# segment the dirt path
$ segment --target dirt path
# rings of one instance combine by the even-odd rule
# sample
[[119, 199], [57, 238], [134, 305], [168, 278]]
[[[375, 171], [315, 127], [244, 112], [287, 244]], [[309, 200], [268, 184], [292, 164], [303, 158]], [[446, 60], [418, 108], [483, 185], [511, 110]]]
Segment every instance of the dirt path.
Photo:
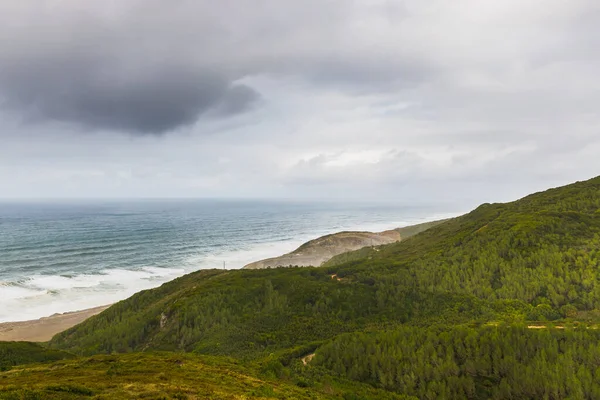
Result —
[[[543, 325], [530, 325], [526, 327], [529, 329], [542, 329], [547, 328], [547, 326]], [[553, 328], [558, 329], [564, 329], [564, 326], [553, 326]]]

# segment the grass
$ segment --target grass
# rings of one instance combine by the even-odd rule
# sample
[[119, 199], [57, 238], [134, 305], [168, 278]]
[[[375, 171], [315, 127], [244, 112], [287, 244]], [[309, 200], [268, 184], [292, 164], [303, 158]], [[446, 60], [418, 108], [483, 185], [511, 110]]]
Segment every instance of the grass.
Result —
[[8, 370], [17, 365], [29, 363], [54, 361], [74, 358], [75, 356], [70, 353], [53, 349], [49, 349], [36, 343], [24, 342], [0, 342], [0, 371]]
[[300, 399], [331, 398], [326, 396], [308, 394], [307, 390], [280, 382], [265, 380], [252, 375], [235, 363], [208, 357], [202, 358], [186, 354], [162, 353], [151, 354], [137, 353], [114, 356], [110, 355], [18, 367], [0, 374], [0, 399], [24, 398], [63, 399], [88, 398], [117, 399], [137, 398], [154, 399], [256, 399], [264, 398]]
[[312, 400], [353, 398], [360, 399], [409, 399], [404, 396], [390, 394], [366, 385], [340, 380], [331, 380], [316, 384], [308, 378], [301, 379], [282, 376], [276, 377], [260, 372], [257, 365], [245, 365], [233, 359], [177, 353], [159, 352], [155, 353], [137, 353], [114, 355], [102, 355], [84, 358], [64, 360], [51, 363], [22, 365], [0, 373], [0, 400], [27, 399], [102, 399], [106, 400], [139, 399], [239, 400], [266, 399]]

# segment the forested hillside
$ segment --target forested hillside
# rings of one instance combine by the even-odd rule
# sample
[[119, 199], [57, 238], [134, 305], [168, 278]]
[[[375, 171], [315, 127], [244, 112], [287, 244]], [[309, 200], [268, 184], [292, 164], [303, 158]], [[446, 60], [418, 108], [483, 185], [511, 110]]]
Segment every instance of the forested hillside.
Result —
[[342, 335], [318, 350], [313, 362], [345, 377], [390, 390], [414, 395], [420, 398], [483, 398], [580, 399], [585, 398], [600, 399], [600, 331], [587, 329], [573, 330], [556, 329], [539, 331], [522, 327], [485, 327], [477, 329], [463, 327], [443, 328], [435, 327], [427, 329], [411, 327], [373, 334], [359, 333]]
[[194, 351], [202, 353], [253, 356], [269, 351], [330, 338], [336, 334], [397, 323], [426, 323], [432, 319], [449, 323], [472, 321], [491, 321], [507, 318], [514, 320], [549, 320], [586, 314], [600, 307], [600, 284], [598, 278], [600, 241], [600, 177], [595, 179], [532, 195], [512, 203], [483, 205], [467, 215], [453, 219], [399, 243], [371, 249], [369, 255], [361, 259], [332, 267], [303, 269], [297, 268], [256, 271], [200, 271], [168, 283], [157, 289], [140, 293], [80, 325], [57, 336], [51, 343], [56, 347], [86, 353], [159, 349]]
[[600, 177], [532, 195], [508, 204], [485, 204], [468, 214], [447, 221], [399, 243], [360, 250], [329, 261], [325, 267], [229, 271], [199, 271], [166, 284], [157, 289], [142, 292], [52, 339], [49, 346], [83, 355], [163, 350], [234, 357], [258, 368], [263, 374], [315, 388], [332, 379], [351, 379], [395, 394], [405, 394], [427, 399], [445, 398], [594, 399], [600, 395], [600, 356], [598, 324], [600, 317]]
[[516, 202], [505, 204], [485, 204], [468, 214], [436, 227], [402, 243], [372, 250], [353, 265], [339, 266], [348, 273], [368, 269], [381, 271], [385, 270], [392, 275], [402, 269], [417, 289], [433, 293], [466, 293], [488, 300], [503, 299], [515, 299], [536, 305], [545, 304], [564, 314], [575, 308], [579, 310], [592, 310], [600, 307], [600, 290], [598, 278], [598, 269], [600, 257], [600, 178], [529, 196]]

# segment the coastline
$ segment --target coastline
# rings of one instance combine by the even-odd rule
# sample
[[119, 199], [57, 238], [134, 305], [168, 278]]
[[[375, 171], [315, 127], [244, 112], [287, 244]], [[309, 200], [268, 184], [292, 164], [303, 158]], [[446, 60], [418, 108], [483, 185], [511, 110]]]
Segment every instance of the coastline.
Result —
[[326, 235], [307, 241], [291, 252], [275, 257], [271, 257], [245, 265], [242, 269], [260, 269], [282, 267], [297, 266], [301, 267], [310, 266], [320, 267], [336, 256], [363, 248], [389, 244], [401, 241], [426, 230], [447, 220], [441, 219], [387, 230], [379, 232], [363, 231], [342, 231]]
[[104, 306], [96, 307], [72, 312], [68, 312], [40, 318], [35, 320], [15, 322], [8, 322], [0, 323], [0, 341], [16, 341], [45, 342], [50, 340], [53, 336], [82, 322], [90, 317], [98, 314], [110, 307], [109, 304]]
[[[81, 323], [87, 319], [102, 312], [113, 304], [67, 312], [58, 313], [48, 316], [22, 321], [14, 321], [0, 322], [0, 342], [14, 341], [43, 342], [49, 341], [53, 336], [74, 326]], [[260, 253], [254, 254], [254, 258], [246, 260], [233, 269], [242, 269], [247, 262], [251, 262], [255, 263], [262, 258]], [[283, 253], [279, 247], [271, 248], [269, 243], [268, 253], [264, 252], [266, 254], [275, 255]], [[314, 240], [318, 235], [317, 233], [309, 238], [303, 238], [298, 243], [304, 243], [309, 240]], [[291, 249], [295, 248], [297, 244], [286, 243]], [[243, 251], [238, 251], [236, 255], [243, 254]], [[185, 271], [185, 274], [193, 272], [193, 270]], [[232, 261], [226, 256], [228, 264]], [[174, 280], [177, 276], [170, 278]], [[338, 234], [341, 232], [337, 232], [333, 234]]]
[[[242, 241], [238, 238], [233, 245], [224, 246], [213, 239], [206, 243], [199, 244], [198, 248], [188, 253], [176, 254], [174, 259], [156, 266], [152, 265], [139, 266], [124, 259], [118, 268], [88, 268], [79, 270], [75, 269], [65, 276], [47, 271], [43, 273], [26, 275], [18, 271], [13, 276], [9, 273], [0, 282], [0, 295], [3, 305], [0, 309], [0, 323], [30, 321], [60, 313], [91, 308], [123, 300], [143, 290], [151, 289], [184, 275], [203, 269], [240, 269], [247, 264], [288, 253], [304, 243], [326, 234], [349, 230], [345, 225], [337, 225], [330, 230], [316, 227], [304, 228], [297, 234], [290, 232], [274, 237], [262, 237], [257, 242], [250, 236]], [[352, 230], [382, 230], [397, 226], [407, 225], [406, 221], [393, 222], [348, 224]], [[105, 254], [113, 254], [110, 250]]]
[[286, 254], [257, 261], [245, 265], [242, 269], [260, 269], [282, 267], [297, 266], [301, 267], [310, 266], [318, 267], [335, 256], [345, 252], [357, 250], [364, 247], [381, 245], [393, 243], [402, 240], [400, 233], [394, 229], [381, 232], [357, 231], [344, 231], [322, 236], [308, 241], [304, 243], [294, 250]]
[[[315, 238], [316, 235], [292, 252], [267, 259], [259, 260], [254, 259], [251, 263], [239, 268], [253, 269], [268, 268], [265, 263], [269, 261], [285, 259], [284, 264], [307, 265], [320, 264], [324, 261], [328, 260], [334, 255], [344, 251], [349, 251], [372, 244], [375, 239], [378, 245], [398, 241], [421, 231], [420, 226], [436, 224], [444, 220], [429, 218], [429, 221], [392, 229], [381, 232], [355, 231], [339, 231], [335, 233]], [[101, 306], [84, 309], [78, 311], [59, 313], [31, 320], [12, 322], [0, 322], [0, 342], [11, 341], [47, 342], [55, 335], [72, 327], [109, 308], [112, 304]], [[331, 246], [323, 246], [319, 243], [324, 239], [340, 237], [346, 235], [361, 236], [360, 244], [355, 243], [348, 248], [336, 249], [332, 252]], [[309, 250], [301, 260], [297, 252], [301, 250]], [[307, 248], [306, 246], [316, 246], [316, 248]], [[291, 256], [294, 260], [288, 260]]]

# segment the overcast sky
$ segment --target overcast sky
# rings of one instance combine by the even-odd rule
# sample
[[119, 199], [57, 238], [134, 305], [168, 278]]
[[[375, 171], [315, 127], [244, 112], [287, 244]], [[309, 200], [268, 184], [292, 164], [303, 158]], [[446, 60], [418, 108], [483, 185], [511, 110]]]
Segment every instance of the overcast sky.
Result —
[[0, 5], [0, 198], [140, 197], [246, 197], [373, 200], [382, 198], [403, 203], [444, 200], [468, 203], [509, 200], [540, 189], [600, 175], [600, 3], [596, 0], [354, 0], [1, 0]]

